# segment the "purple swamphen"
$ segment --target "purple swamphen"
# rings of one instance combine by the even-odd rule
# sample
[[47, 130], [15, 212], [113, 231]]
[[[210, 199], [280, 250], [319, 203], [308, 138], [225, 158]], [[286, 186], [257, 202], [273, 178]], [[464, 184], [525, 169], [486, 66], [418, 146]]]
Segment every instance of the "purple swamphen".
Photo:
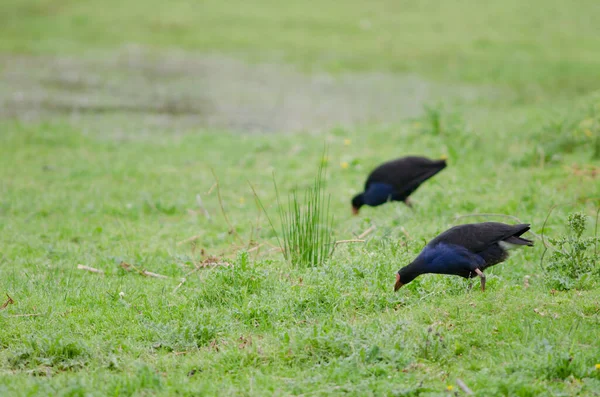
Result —
[[533, 241], [520, 237], [531, 228], [529, 224], [510, 225], [496, 222], [485, 222], [483, 223], [467, 224], [455, 226], [442, 233], [429, 242], [413, 262], [399, 270], [396, 276], [395, 291], [420, 275], [429, 273], [438, 274], [457, 275], [465, 278], [480, 277], [482, 291], [485, 291], [485, 276], [483, 272], [486, 268], [504, 261], [508, 258], [508, 250], [522, 246], [533, 246]]
[[409, 156], [387, 162], [374, 169], [369, 175], [365, 184], [364, 192], [353, 197], [352, 202], [352, 210], [356, 216], [363, 205], [378, 206], [390, 201], [401, 201], [410, 207], [411, 204], [408, 198], [421, 184], [445, 168], [447, 164], [445, 160], [433, 160], [423, 157]]

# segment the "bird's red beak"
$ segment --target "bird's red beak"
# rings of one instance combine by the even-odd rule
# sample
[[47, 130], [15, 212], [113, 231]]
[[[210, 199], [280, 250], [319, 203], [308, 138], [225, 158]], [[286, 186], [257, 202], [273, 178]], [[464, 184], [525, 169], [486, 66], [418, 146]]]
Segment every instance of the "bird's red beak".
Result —
[[354, 214], [355, 216], [359, 214], [359, 209], [353, 206], [352, 209], [353, 216]]
[[394, 287], [394, 291], [396, 291], [404, 285], [400, 280], [400, 275], [398, 274], [396, 274], [396, 282]]

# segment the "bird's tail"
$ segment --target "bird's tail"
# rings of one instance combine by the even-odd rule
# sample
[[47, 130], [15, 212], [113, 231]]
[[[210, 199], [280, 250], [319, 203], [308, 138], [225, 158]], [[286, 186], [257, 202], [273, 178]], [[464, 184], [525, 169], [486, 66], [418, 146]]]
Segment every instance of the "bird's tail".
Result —
[[504, 240], [507, 243], [515, 245], [520, 245], [533, 246], [534, 242], [530, 240], [520, 237], [512, 236]]
[[520, 245], [533, 246], [534, 242], [528, 239], [522, 237], [520, 236], [529, 230], [530, 230], [530, 225], [528, 224], [524, 224], [520, 225], [517, 225], [518, 231], [512, 236], [504, 240], [505, 242], [516, 245]]

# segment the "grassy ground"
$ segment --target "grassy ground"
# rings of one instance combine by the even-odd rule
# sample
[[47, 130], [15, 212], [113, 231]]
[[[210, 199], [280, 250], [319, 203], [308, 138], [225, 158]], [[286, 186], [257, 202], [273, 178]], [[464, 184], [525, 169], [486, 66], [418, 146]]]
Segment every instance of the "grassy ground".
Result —
[[[556, 292], [544, 284], [540, 267], [543, 245], [513, 253], [510, 260], [490, 270], [485, 294], [456, 278], [431, 275], [420, 278], [394, 294], [394, 272], [414, 258], [426, 241], [455, 223], [488, 218], [455, 218], [467, 214], [499, 213], [517, 216], [538, 234], [550, 209], [557, 205], [544, 230], [548, 236], [564, 235], [567, 213], [581, 211], [593, 219], [599, 204], [600, 80], [600, 32], [593, 17], [598, 11], [598, 2], [418, 2], [338, 3], [228, 2], [75, 2], [8, 0], [0, 14], [1, 83], [0, 140], [0, 291], [15, 301], [0, 311], [0, 395], [463, 395], [458, 379], [480, 396], [600, 395], [599, 284], [596, 280], [582, 291]], [[283, 191], [310, 184], [320, 163], [324, 141], [329, 147], [327, 191], [331, 193], [336, 240], [352, 239], [374, 226], [364, 243], [340, 244], [326, 266], [294, 269], [271, 246], [277, 242], [248, 185], [250, 181], [272, 216], [276, 212], [272, 173]], [[349, 198], [361, 188], [367, 172], [381, 161], [405, 154], [448, 155], [450, 166], [414, 195], [414, 212], [399, 204], [361, 210], [361, 217], [351, 217]], [[384, 82], [398, 82], [398, 111], [366, 112], [361, 120], [345, 117], [365, 104], [345, 99], [356, 91], [340, 87], [366, 87], [375, 72]], [[285, 121], [259, 107], [249, 112], [237, 95], [250, 78], [264, 96], [279, 94], [262, 80], [295, 81], [293, 91], [307, 98], [281, 106]], [[212, 91], [203, 59], [223, 56], [221, 65], [232, 65], [232, 59], [271, 64], [267, 72], [255, 72], [260, 66], [230, 67], [238, 84], [225, 91]], [[287, 123], [296, 115], [311, 118], [306, 106], [317, 92], [323, 102], [330, 92], [345, 104], [344, 112], [333, 106], [319, 132], [312, 123]], [[281, 60], [310, 73], [334, 72], [337, 77], [350, 73], [355, 85], [333, 86], [286, 72]], [[404, 111], [415, 97], [402, 90], [404, 73], [418, 76], [428, 94], [418, 97], [430, 110], [419, 114]], [[146, 277], [119, 265], [124, 262], [167, 278]], [[103, 275], [77, 269], [78, 264], [100, 269]], [[237, 101], [233, 109], [214, 106], [230, 99]], [[218, 192], [232, 227], [223, 218]], [[289, 133], [247, 133], [256, 129]]]

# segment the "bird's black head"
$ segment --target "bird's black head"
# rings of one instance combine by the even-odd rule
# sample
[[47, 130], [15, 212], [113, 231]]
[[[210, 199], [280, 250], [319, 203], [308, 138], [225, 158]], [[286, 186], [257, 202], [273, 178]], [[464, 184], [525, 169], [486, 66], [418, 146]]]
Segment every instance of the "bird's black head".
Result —
[[361, 193], [353, 197], [352, 202], [352, 210], [354, 215], [358, 215], [359, 211], [360, 208], [365, 204], [364, 201], [364, 195], [365, 194]]
[[420, 273], [413, 267], [412, 268], [411, 264], [399, 270], [396, 275], [396, 281], [394, 287], [394, 291], [397, 291], [398, 289], [414, 280]]

